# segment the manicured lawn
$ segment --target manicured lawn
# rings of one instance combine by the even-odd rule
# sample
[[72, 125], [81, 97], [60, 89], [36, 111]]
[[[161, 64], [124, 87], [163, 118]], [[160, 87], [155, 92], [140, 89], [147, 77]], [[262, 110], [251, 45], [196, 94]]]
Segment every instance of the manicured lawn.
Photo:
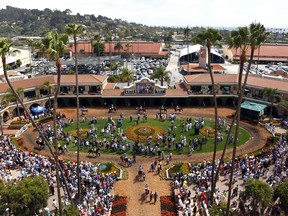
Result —
[[[162, 121], [159, 119], [150, 118], [146, 121], [140, 120], [137, 128], [139, 128], [144, 134], [148, 131], [154, 132], [153, 138], [159, 133], [161, 136], [161, 130], [167, 132], [169, 127], [170, 129], [172, 125], [171, 120]], [[189, 139], [200, 138], [203, 136], [201, 133], [198, 135], [194, 135], [194, 128], [193, 128], [187, 132], [182, 132], [181, 123], [181, 119], [176, 119], [174, 125], [177, 127], [176, 132], [176, 141], [179, 141], [180, 136], [186, 136], [187, 143], [185, 147], [180, 151], [175, 151], [175, 146], [170, 149], [164, 149], [164, 145], [160, 145], [161, 149], [165, 151], [165, 154], [171, 152], [174, 154], [189, 154]], [[101, 129], [108, 123], [108, 119], [106, 118], [104, 119], [98, 119], [97, 123], [94, 125], [98, 132], [98, 139], [104, 139], [111, 140], [111, 136], [104, 133], [102, 136]], [[196, 149], [193, 153], [197, 153], [212, 152], [213, 150], [214, 138], [208, 138], [208, 142], [202, 146], [202, 150]], [[240, 127], [238, 146], [243, 144], [250, 139], [250, 133], [246, 130]], [[130, 122], [129, 118], [123, 118], [122, 127], [119, 129], [124, 132], [128, 129], [135, 125], [134, 119]], [[83, 136], [86, 135], [86, 131], [92, 129], [89, 119], [84, 122], [81, 122], [80, 126], [83, 132], [82, 131]], [[71, 132], [76, 134], [76, 123], [74, 123], [62, 129], [66, 132]], [[217, 151], [223, 149], [227, 135], [224, 128], [222, 134], [224, 138], [222, 142], [218, 143]], [[214, 128], [214, 121], [205, 118], [204, 128]], [[101, 148], [101, 154], [105, 153], [112, 154], [120, 154], [123, 152], [118, 152], [108, 151]], [[69, 151], [76, 151], [76, 147], [73, 142], [67, 146]], [[86, 152], [92, 147], [81, 147], [81, 152]], [[119, 126], [118, 128], [117, 126], [116, 131], [113, 135], [114, 137], [117, 136]], [[142, 140], [146, 140], [147, 136], [138, 136]], [[128, 139], [132, 146], [135, 141]], [[65, 141], [63, 140], [58, 140], [62, 145]], [[131, 149], [127, 154], [132, 154], [132, 147]], [[155, 138], [153, 142], [153, 146], [156, 144]], [[232, 147], [232, 145], [228, 145], [228, 149]], [[117, 123], [117, 119], [113, 119]], [[134, 134], [136, 138], [136, 136], [134, 130]], [[87, 139], [85, 136], [83, 139]], [[186, 119], [183, 120], [186, 122]], [[148, 126], [152, 126], [151, 128]]]

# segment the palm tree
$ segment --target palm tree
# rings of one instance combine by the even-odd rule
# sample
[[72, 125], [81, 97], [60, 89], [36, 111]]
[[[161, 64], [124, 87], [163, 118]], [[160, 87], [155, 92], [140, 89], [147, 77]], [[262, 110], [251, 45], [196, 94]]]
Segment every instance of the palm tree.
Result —
[[125, 49], [126, 53], [127, 51], [127, 56], [126, 67], [128, 67], [128, 57], [130, 60], [130, 54], [129, 50], [132, 45], [128, 42], [125, 44], [126, 51]]
[[97, 52], [98, 60], [98, 65], [100, 65], [100, 57], [99, 44], [101, 40], [101, 38], [99, 34], [98, 34], [94, 36], [94, 40], [96, 41], [98, 48], [97, 46], [97, 51], [98, 53]]
[[[6, 81], [8, 85], [13, 92], [13, 93], [16, 97], [18, 102], [19, 102], [29, 118], [33, 126], [38, 132], [41, 137], [44, 141], [50, 152], [50, 153], [54, 159], [56, 163], [56, 169], [58, 165], [58, 169], [59, 167], [59, 163], [58, 158], [52, 149], [49, 143], [49, 142], [43, 134], [42, 130], [38, 127], [31, 115], [29, 111], [25, 106], [22, 100], [19, 96], [8, 78], [8, 76], [6, 66], [6, 55], [12, 52], [20, 52], [17, 50], [12, 50], [12, 43], [6, 39], [0, 39], [0, 54], [3, 66], [3, 70]], [[70, 201], [72, 201], [71, 194], [68, 187], [62, 168], [60, 166], [60, 171], [65, 188]], [[58, 176], [56, 172], [56, 179], [58, 178], [59, 180], [59, 173], [58, 171]], [[57, 194], [61, 190], [57, 188]], [[60, 206], [59, 210], [63, 209]], [[61, 196], [57, 196], [60, 197], [60, 202], [61, 200]], [[42, 48], [45, 45], [41, 45]], [[54, 111], [54, 115], [56, 116], [56, 114]], [[47, 41], [46, 38], [45, 41]], [[57, 186], [58, 187], [59, 183]], [[61, 210], [60, 213], [61, 215]]]
[[57, 100], [60, 88], [61, 76], [61, 63], [60, 59], [63, 54], [65, 53], [66, 49], [66, 45], [68, 41], [68, 35], [66, 34], [59, 34], [56, 32], [49, 32], [42, 41], [44, 42], [44, 46], [47, 50], [49, 57], [55, 59], [55, 62], [57, 70], [57, 84], [54, 92], [53, 111], [53, 117], [54, 139], [54, 145], [56, 157], [56, 172], [57, 190], [58, 198], [59, 212], [62, 216], [61, 196], [60, 190], [59, 171], [58, 148], [58, 141], [56, 119], [56, 114]]
[[110, 72], [111, 70], [112, 61], [112, 57], [111, 54], [112, 56], [111, 50], [112, 52], [111, 47], [112, 38], [112, 34], [113, 33], [109, 32], [106, 37], [105, 41], [108, 43], [109, 43], [109, 53], [110, 67]]
[[114, 47], [115, 50], [118, 50], [118, 56], [119, 54], [121, 49], [123, 49], [123, 47], [120, 41], [116, 43]]
[[184, 27], [184, 34], [186, 41], [187, 48], [188, 58], [188, 65], [190, 62], [189, 47], [189, 37], [191, 30], [188, 25], [185, 29]]
[[268, 98], [268, 101], [272, 102], [271, 103], [270, 108], [269, 121], [272, 122], [272, 113], [275, 100], [278, 95], [277, 93], [277, 89], [268, 88], [264, 88], [263, 92], [263, 96]]
[[[17, 95], [21, 97], [23, 97], [24, 89], [22, 88], [17, 88], [15, 92], [17, 93], [15, 95], [14, 92], [11, 88], [8, 88], [5, 95], [2, 100], [6, 100], [7, 103], [12, 102], [16, 102], [17, 112], [17, 116], [20, 116], [20, 112], [19, 105], [17, 98]], [[20, 119], [21, 121], [21, 118]]]
[[127, 84], [129, 87], [130, 83], [130, 82], [133, 78], [134, 72], [130, 70], [126, 67], [122, 69], [121, 77], [122, 81], [126, 81], [129, 83]]
[[55, 87], [51, 85], [49, 80], [48, 80], [46, 81], [45, 81], [41, 87], [45, 92], [46, 90], [48, 94], [49, 106], [49, 111], [51, 108], [51, 101], [50, 97], [54, 88]]
[[29, 48], [29, 56], [30, 66], [30, 70], [31, 72], [32, 64], [32, 59], [31, 54], [33, 51], [35, 43], [32, 39], [26, 39], [26, 41], [25, 41], [27, 44]]
[[[241, 105], [248, 77], [249, 72], [252, 62], [254, 55], [255, 48], [259, 48], [261, 44], [266, 40], [268, 35], [265, 30], [264, 26], [258, 23], [251, 23], [248, 29], [248, 26], [242, 27], [238, 27], [238, 29], [231, 32], [229, 37], [228, 37], [227, 41], [229, 48], [235, 48], [240, 50], [240, 63], [239, 67], [238, 88], [238, 99], [235, 117], [236, 119], [236, 125], [233, 146], [231, 172], [229, 184], [228, 198], [227, 203], [226, 216], [228, 214], [230, 207], [232, 187], [233, 178], [235, 163], [237, 145], [239, 130], [240, 117]], [[247, 72], [243, 84], [242, 83], [244, 64], [246, 60], [247, 52], [250, 47], [251, 51]]]
[[75, 24], [73, 23], [74, 24], [69, 24], [65, 27], [65, 31], [68, 35], [72, 35], [73, 37], [74, 47], [75, 67], [76, 91], [76, 100], [77, 108], [76, 112], [77, 132], [77, 170], [78, 190], [78, 201], [80, 204], [81, 194], [81, 188], [80, 169], [80, 137], [81, 139], [80, 132], [80, 122], [79, 115], [80, 111], [79, 104], [79, 90], [78, 71], [78, 67], [77, 48], [77, 36], [83, 34], [85, 30], [84, 26]]
[[208, 53], [208, 68], [211, 80], [213, 93], [215, 114], [214, 118], [215, 124], [215, 128], [214, 147], [212, 163], [212, 168], [211, 189], [211, 205], [213, 205], [214, 197], [214, 193], [216, 185], [216, 180], [214, 183], [214, 175], [215, 165], [217, 146], [217, 139], [218, 119], [218, 110], [216, 92], [216, 88], [214, 80], [213, 70], [211, 66], [211, 49], [212, 45], [220, 47], [221, 46], [219, 42], [222, 40], [222, 36], [220, 35], [218, 30], [210, 28], [206, 29], [208, 30], [204, 30], [197, 35], [194, 39], [195, 43], [198, 43], [203, 45], [207, 47]]
[[162, 66], [160, 66], [156, 68], [153, 73], [150, 77], [152, 79], [156, 79], [160, 80], [161, 86], [163, 86], [164, 81], [167, 81], [165, 82], [170, 83], [170, 77], [172, 73], [170, 71], [166, 71], [166, 69]]

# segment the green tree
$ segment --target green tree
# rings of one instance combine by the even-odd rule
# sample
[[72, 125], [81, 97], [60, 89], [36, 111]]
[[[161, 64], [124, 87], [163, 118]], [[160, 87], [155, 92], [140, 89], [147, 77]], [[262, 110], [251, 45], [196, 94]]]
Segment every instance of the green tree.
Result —
[[228, 214], [230, 206], [231, 199], [232, 185], [234, 172], [236, 152], [237, 148], [237, 144], [239, 132], [240, 117], [241, 105], [249, 73], [246, 74], [243, 82], [242, 77], [243, 79], [244, 64], [247, 59], [247, 53], [250, 47], [251, 52], [247, 71], [249, 71], [253, 60], [254, 52], [255, 48], [260, 47], [261, 43], [265, 41], [267, 37], [264, 26], [260, 24], [251, 23], [249, 27], [245, 26], [246, 27], [238, 27], [238, 30], [231, 31], [230, 35], [227, 39], [227, 43], [230, 48], [234, 48], [237, 50], [239, 49], [241, 53], [240, 54], [239, 75], [238, 78], [238, 99], [237, 104], [236, 113], [232, 122], [233, 124], [236, 118], [236, 127], [234, 137], [232, 158], [231, 173], [230, 177], [229, 186], [227, 205], [227, 209], [226, 213]]
[[33, 215], [39, 212], [39, 210], [47, 206], [48, 199], [49, 195], [48, 188], [48, 184], [42, 177], [36, 176], [38, 177], [29, 177], [25, 178], [21, 181], [16, 186], [11, 183], [6, 183], [0, 182], [0, 210], [3, 214], [4, 209], [8, 207], [13, 215]]
[[153, 73], [150, 77], [152, 79], [156, 79], [160, 80], [161, 86], [163, 86], [164, 81], [167, 81], [165, 82], [170, 83], [170, 77], [172, 73], [170, 71], [166, 71], [166, 69], [162, 66], [160, 66], [156, 68]]
[[286, 179], [282, 182], [277, 184], [275, 189], [274, 192], [273, 196], [273, 200], [277, 200], [279, 197], [280, 201], [280, 205], [281, 209], [285, 211], [287, 214], [288, 210], [288, 179]]
[[74, 47], [75, 67], [76, 91], [76, 101], [77, 107], [76, 112], [77, 132], [77, 170], [78, 190], [78, 201], [80, 204], [81, 194], [81, 188], [80, 169], [80, 122], [80, 110], [79, 105], [80, 107], [79, 100], [79, 90], [78, 71], [78, 67], [77, 48], [77, 36], [78, 36], [84, 33], [85, 29], [84, 26], [75, 24], [68, 24], [65, 29], [65, 32], [73, 37]]
[[51, 104], [51, 100], [50, 96], [51, 96], [53, 89], [54, 91], [54, 86], [51, 85], [49, 80], [45, 81], [41, 87], [44, 91], [47, 91], [49, 103], [49, 110], [50, 110], [52, 106]]
[[217, 140], [218, 120], [218, 109], [217, 102], [216, 89], [213, 70], [211, 66], [211, 48], [212, 46], [216, 46], [221, 47], [220, 43], [219, 43], [222, 39], [221, 35], [220, 35], [218, 30], [209, 28], [206, 30], [204, 30], [199, 33], [194, 39], [195, 43], [198, 43], [205, 46], [207, 48], [208, 52], [208, 65], [207, 63], [209, 73], [210, 75], [212, 86], [213, 95], [214, 101], [214, 114], [215, 128], [214, 147], [212, 163], [212, 168], [211, 189], [211, 205], [213, 205], [215, 186], [216, 188], [216, 181], [214, 181], [215, 162], [216, 158], [217, 146]]
[[71, 204], [73, 205], [68, 205], [64, 207], [63, 211], [63, 215], [66, 216], [79, 216], [79, 211], [78, 209], [75, 205]]
[[11, 88], [7, 89], [5, 96], [2, 97], [2, 101], [4, 100], [8, 103], [12, 102], [16, 102], [17, 112], [17, 116], [20, 116], [20, 113], [19, 104], [17, 100], [17, 96], [18, 95], [19, 97], [23, 97], [24, 91], [24, 89], [22, 88], [17, 88], [15, 92], [16, 92], [16, 96], [15, 94]]
[[121, 70], [122, 71], [121, 76], [121, 80], [125, 82], [125, 81], [129, 83], [126, 84], [129, 86], [131, 81], [132, 81], [134, 73], [134, 72], [130, 70], [126, 67]]
[[[212, 208], [209, 209], [209, 214], [212, 216], [223, 216], [225, 215], [227, 203], [224, 201], [220, 201], [218, 205], [214, 204], [212, 207]], [[232, 210], [230, 210], [229, 215], [229, 216], [231, 215], [232, 216], [233, 214]]]
[[259, 206], [261, 213], [261, 215], [263, 215], [265, 208], [268, 207], [272, 199], [273, 194], [273, 190], [268, 184], [261, 180], [253, 179], [249, 179], [246, 184], [245, 186], [245, 190], [244, 194], [246, 198], [246, 199], [251, 200], [251, 205], [253, 209], [253, 210], [257, 210], [257, 206]]
[[270, 106], [270, 110], [269, 119], [271, 123], [272, 121], [272, 113], [275, 100], [278, 94], [277, 93], [277, 89], [274, 89], [266, 87], [267, 88], [264, 88], [263, 92], [263, 96], [269, 99], [267, 100], [271, 102]]

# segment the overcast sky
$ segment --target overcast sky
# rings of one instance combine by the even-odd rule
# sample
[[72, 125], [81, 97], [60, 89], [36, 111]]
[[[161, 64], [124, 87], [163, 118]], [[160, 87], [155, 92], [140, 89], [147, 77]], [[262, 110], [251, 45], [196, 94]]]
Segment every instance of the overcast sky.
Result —
[[86, 14], [102, 15], [113, 19], [117, 18], [131, 22], [135, 22], [152, 26], [209, 26], [218, 27], [222, 26], [229, 27], [235, 27], [247, 25], [254, 21], [261, 22], [266, 28], [270, 27], [279, 28], [288, 28], [288, 0], [196, 0], [108, 0], [22, 0], [0, 0], [0, 8], [5, 8], [7, 5], [15, 7], [33, 9], [39, 9], [50, 8], [51, 10], [58, 9], [62, 11], [69, 8], [73, 14], [80, 13], [81, 15]]

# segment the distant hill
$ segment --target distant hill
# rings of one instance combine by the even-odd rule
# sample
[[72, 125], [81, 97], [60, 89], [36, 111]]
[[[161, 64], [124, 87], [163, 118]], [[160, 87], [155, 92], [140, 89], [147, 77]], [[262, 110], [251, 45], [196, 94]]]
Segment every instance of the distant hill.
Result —
[[[172, 27], [150, 26], [124, 21], [120, 19], [113, 19], [100, 15], [96, 17], [93, 15], [80, 15], [78, 12], [75, 16], [71, 14], [71, 10], [67, 9], [63, 11], [57, 10], [58, 9], [53, 10], [46, 8], [44, 10], [32, 9], [24, 9], [8, 6], [4, 9], [0, 9], [0, 37], [7, 37], [11, 38], [15, 36], [43, 36], [50, 31], [54, 31], [63, 32], [65, 25], [69, 23], [76, 23], [85, 25], [87, 29], [86, 38], [90, 39], [99, 34], [103, 39], [111, 36], [113, 40], [139, 40], [159, 42], [172, 42], [174, 37], [181, 40], [185, 40], [183, 33], [185, 27]], [[287, 31], [283, 30], [278, 32], [274, 32], [269, 29], [271, 33], [270, 41], [279, 43], [287, 41]], [[191, 29], [189, 41], [191, 41], [194, 35], [206, 28], [202, 27], [191, 27]], [[218, 29], [223, 38], [227, 37], [230, 31], [227, 29]]]

